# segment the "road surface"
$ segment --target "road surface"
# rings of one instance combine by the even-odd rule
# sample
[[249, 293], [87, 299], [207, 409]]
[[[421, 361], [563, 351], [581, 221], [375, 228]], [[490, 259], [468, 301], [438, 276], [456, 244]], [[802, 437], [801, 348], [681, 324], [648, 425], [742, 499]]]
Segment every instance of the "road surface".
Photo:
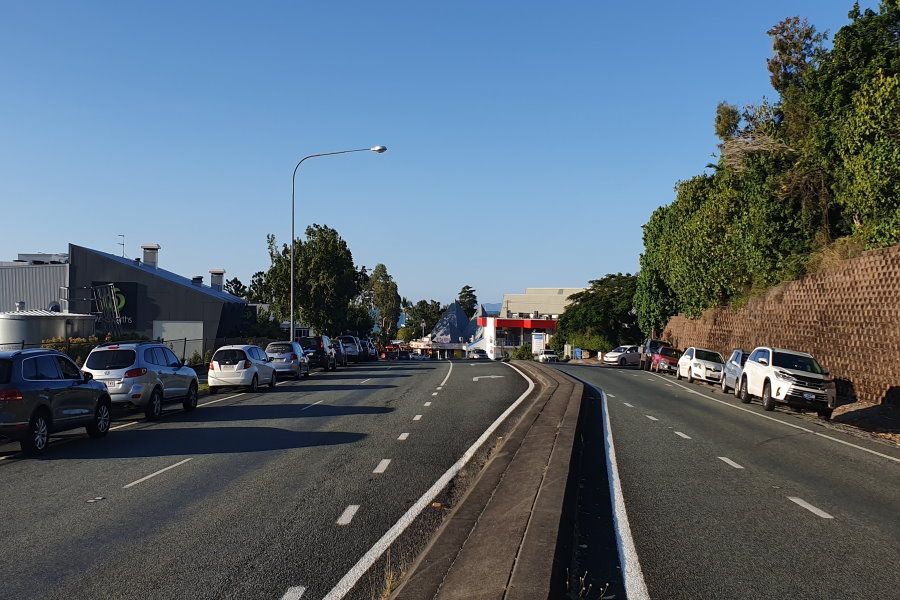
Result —
[[4, 548], [0, 569], [0, 598], [265, 598], [322, 598], [399, 517], [462, 455], [481, 433], [526, 389], [527, 381], [509, 366], [489, 361], [367, 363], [332, 373], [317, 373], [307, 381], [286, 381], [271, 391], [203, 397], [197, 411], [187, 414], [173, 408], [157, 424], [123, 416], [104, 440], [92, 440], [82, 433], [61, 435], [42, 460], [26, 459], [14, 453], [14, 446], [0, 446], [0, 535]]
[[562, 365], [558, 368], [604, 390], [623, 497], [639, 563], [651, 598], [843, 598], [898, 598], [900, 579], [900, 449], [844, 433], [800, 417], [780, 406], [775, 413], [764, 412], [758, 402], [746, 405], [706, 384], [693, 384], [633, 369]]

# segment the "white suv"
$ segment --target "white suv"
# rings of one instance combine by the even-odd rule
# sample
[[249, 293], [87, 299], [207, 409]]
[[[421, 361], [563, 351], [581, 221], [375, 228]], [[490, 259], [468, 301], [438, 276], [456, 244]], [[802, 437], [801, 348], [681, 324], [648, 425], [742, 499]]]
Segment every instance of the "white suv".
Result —
[[829, 419], [836, 402], [836, 393], [834, 381], [826, 370], [809, 354], [791, 350], [767, 347], [758, 347], [751, 353], [744, 366], [741, 377], [738, 395], [743, 403], [749, 403], [754, 396], [761, 398], [764, 410], [773, 411], [777, 403], [787, 404], [795, 408], [815, 410], [822, 418]]

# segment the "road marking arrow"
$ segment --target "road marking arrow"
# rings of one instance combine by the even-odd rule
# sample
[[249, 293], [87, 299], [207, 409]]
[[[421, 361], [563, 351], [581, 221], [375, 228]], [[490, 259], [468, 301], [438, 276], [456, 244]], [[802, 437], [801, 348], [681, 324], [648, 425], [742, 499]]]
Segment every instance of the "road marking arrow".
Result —
[[491, 379], [502, 378], [505, 376], [495, 375], [487, 375], [483, 376], [479, 376], [473, 377], [473, 381], [476, 382], [480, 379]]

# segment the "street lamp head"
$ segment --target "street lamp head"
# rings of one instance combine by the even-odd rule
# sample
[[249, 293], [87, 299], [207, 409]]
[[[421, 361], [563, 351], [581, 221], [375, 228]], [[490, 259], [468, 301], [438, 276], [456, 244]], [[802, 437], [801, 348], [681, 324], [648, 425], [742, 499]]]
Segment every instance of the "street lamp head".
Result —
[[383, 153], [387, 151], [387, 148], [384, 146], [377, 146], [370, 148], [370, 150], [376, 153]]

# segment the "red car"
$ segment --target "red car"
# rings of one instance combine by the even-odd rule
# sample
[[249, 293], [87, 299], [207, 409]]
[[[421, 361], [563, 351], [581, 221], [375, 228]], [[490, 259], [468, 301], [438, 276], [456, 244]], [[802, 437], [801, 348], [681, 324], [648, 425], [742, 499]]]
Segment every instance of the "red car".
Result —
[[679, 358], [682, 354], [682, 351], [669, 347], [662, 347], [653, 352], [651, 363], [650, 370], [656, 372], [675, 372]]

